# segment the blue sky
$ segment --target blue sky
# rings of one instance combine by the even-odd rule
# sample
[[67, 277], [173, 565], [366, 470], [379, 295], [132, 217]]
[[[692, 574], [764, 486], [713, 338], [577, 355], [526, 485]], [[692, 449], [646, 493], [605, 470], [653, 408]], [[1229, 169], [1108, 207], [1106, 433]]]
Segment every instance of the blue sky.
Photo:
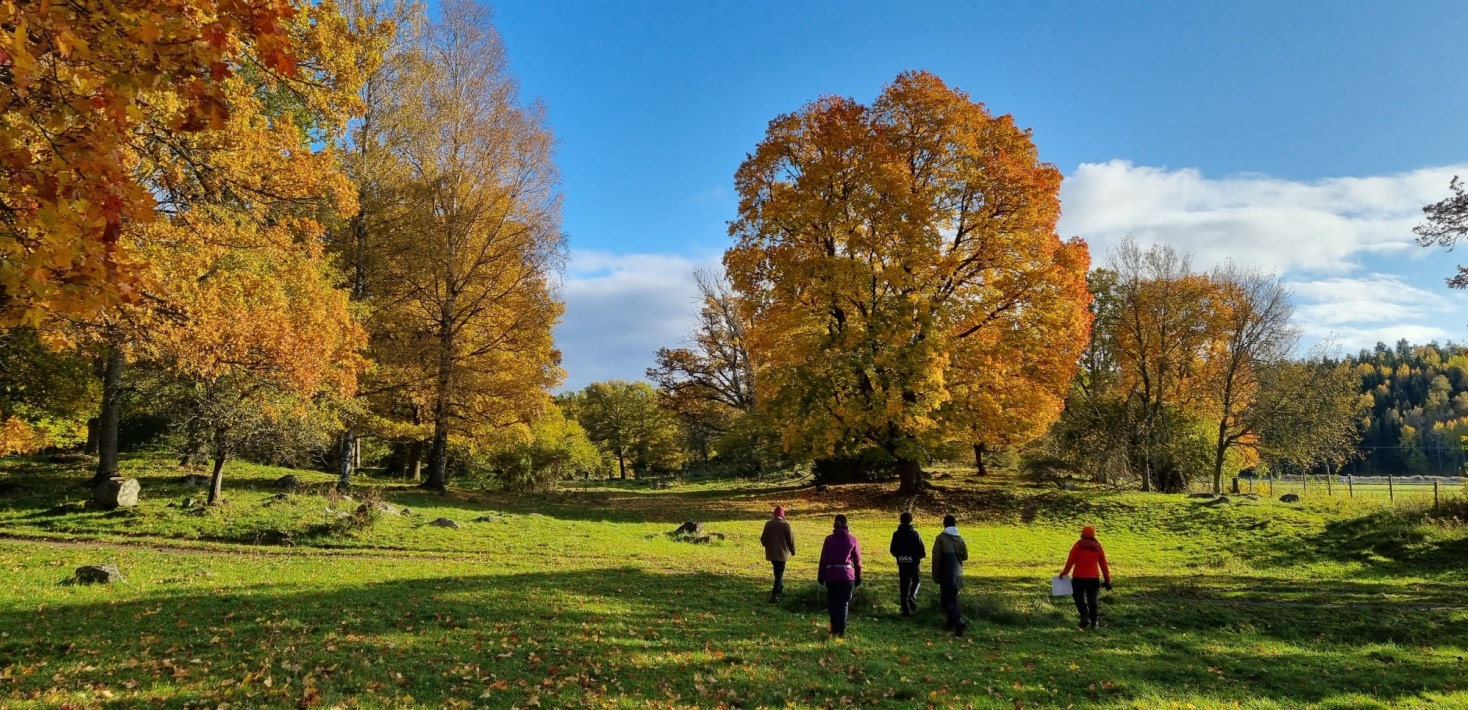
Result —
[[1445, 195], [1448, 177], [1468, 173], [1468, 73], [1459, 69], [1468, 23], [1468, 2], [1265, 2], [743, 3], [573, 2], [514, 0], [494, 4], [496, 19], [526, 97], [544, 100], [558, 138], [572, 263], [566, 277], [567, 318], [557, 332], [571, 387], [596, 379], [639, 377], [659, 345], [676, 345], [689, 327], [692, 268], [713, 266], [728, 243], [724, 224], [735, 214], [731, 175], [772, 118], [825, 93], [869, 100], [902, 69], [927, 69], [1034, 131], [1042, 156], [1064, 171], [1062, 233], [1087, 238], [1100, 262], [1107, 246], [1129, 233], [1146, 242], [1166, 242], [1196, 255], [1201, 267], [1226, 257], [1277, 271], [1296, 289], [1300, 319], [1311, 339], [1331, 337], [1348, 349], [1395, 337], [1468, 340], [1468, 299], [1441, 286], [1457, 256], [1410, 245], [1419, 206]]

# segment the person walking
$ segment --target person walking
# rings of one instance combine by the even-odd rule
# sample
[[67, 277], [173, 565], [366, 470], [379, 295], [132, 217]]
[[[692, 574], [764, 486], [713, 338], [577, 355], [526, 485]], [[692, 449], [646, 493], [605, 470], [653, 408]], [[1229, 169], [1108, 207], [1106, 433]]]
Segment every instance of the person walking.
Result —
[[921, 578], [920, 563], [926, 556], [926, 548], [919, 533], [912, 527], [912, 513], [904, 512], [900, 515], [898, 528], [893, 533], [889, 551], [896, 560], [899, 573], [899, 590], [902, 616], [908, 616], [917, 610], [917, 597]]
[[959, 591], [963, 585], [963, 564], [969, 559], [966, 543], [958, 532], [955, 515], [946, 515], [943, 521], [944, 529], [935, 539], [932, 552], [932, 568], [934, 581], [940, 586], [940, 606], [946, 614], [945, 630], [952, 630], [958, 636], [962, 636], [968, 627], [962, 616], [958, 599]]
[[766, 559], [770, 562], [773, 568], [774, 582], [769, 601], [777, 604], [783, 591], [783, 577], [787, 562], [795, 553], [795, 545], [791, 525], [786, 521], [784, 506], [776, 506], [771, 519], [766, 522], [760, 540], [765, 550]]
[[1111, 576], [1103, 547], [1096, 539], [1094, 526], [1087, 525], [1083, 527], [1080, 539], [1072, 547], [1060, 576], [1064, 578], [1073, 571], [1072, 588], [1073, 599], [1079, 614], [1079, 630], [1097, 628], [1099, 612], [1098, 605], [1099, 589], [1103, 586], [1108, 590], [1112, 589]]
[[837, 638], [843, 637], [846, 630], [849, 606], [855, 588], [862, 584], [862, 564], [860, 547], [857, 538], [850, 533], [845, 515], [835, 515], [833, 533], [825, 538], [820, 558], [817, 581], [826, 587], [830, 625], [830, 634]]

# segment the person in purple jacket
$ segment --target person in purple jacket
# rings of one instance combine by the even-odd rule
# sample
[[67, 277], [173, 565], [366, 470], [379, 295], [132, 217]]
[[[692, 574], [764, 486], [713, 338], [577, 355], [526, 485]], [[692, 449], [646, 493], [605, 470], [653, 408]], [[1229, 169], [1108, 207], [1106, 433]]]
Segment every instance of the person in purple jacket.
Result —
[[825, 538], [820, 558], [817, 581], [826, 587], [830, 625], [830, 632], [833, 637], [843, 637], [846, 630], [849, 605], [854, 589], [861, 585], [862, 575], [861, 551], [858, 540], [849, 532], [847, 520], [844, 515], [836, 515], [834, 521], [834, 531]]

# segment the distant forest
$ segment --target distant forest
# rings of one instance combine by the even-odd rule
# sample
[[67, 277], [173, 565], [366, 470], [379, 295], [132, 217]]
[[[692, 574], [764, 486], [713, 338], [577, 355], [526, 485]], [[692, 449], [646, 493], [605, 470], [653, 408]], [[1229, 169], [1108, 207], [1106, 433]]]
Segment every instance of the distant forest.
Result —
[[1393, 348], [1379, 342], [1372, 350], [1362, 349], [1355, 357], [1347, 358], [1359, 374], [1362, 397], [1361, 439], [1358, 458], [1343, 468], [1343, 472], [1357, 474], [1457, 475], [1463, 473], [1468, 442], [1468, 346], [1452, 343], [1415, 346], [1403, 338]]

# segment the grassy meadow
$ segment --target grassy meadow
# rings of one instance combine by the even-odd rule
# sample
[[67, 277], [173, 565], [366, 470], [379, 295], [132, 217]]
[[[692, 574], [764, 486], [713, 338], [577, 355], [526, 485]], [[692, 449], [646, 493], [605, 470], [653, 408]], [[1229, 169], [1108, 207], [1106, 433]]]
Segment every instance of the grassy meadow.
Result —
[[[10, 458], [0, 467], [0, 708], [499, 707], [836, 707], [1367, 708], [1468, 707], [1463, 658], [1468, 643], [1468, 602], [1461, 583], [1468, 560], [1468, 526], [1376, 500], [1309, 497], [1300, 505], [1241, 498], [1220, 506], [1182, 496], [1031, 488], [1000, 475], [983, 481], [959, 474], [937, 481], [949, 489], [908, 501], [887, 495], [888, 486], [845, 486], [821, 492], [795, 481], [690, 483], [659, 491], [638, 482], [585, 482], [545, 497], [462, 492], [441, 496], [366, 478], [350, 502], [328, 493], [330, 476], [232, 463], [222, 507], [183, 508], [184, 499], [204, 496], [165, 458], [125, 460], [124, 472], [143, 480], [143, 501], [134, 509], [101, 513], [82, 508], [84, 468]], [[930, 541], [944, 512], [956, 512], [972, 553], [963, 600], [972, 624], [964, 639], [942, 633], [935, 586], [924, 585], [918, 617], [898, 615], [895, 566], [885, 551], [898, 511], [910, 505]], [[846, 640], [830, 641], [814, 568], [819, 545], [835, 512], [846, 513], [869, 561]], [[1051, 599], [1047, 589], [1080, 525], [1095, 524], [1111, 558], [1117, 589], [1102, 596], [1102, 629], [1078, 633], [1069, 598]], [[764, 520], [776, 502], [787, 506], [799, 546], [780, 605], [767, 604], [768, 569], [757, 541]], [[77, 565], [116, 562], [128, 579], [124, 584], [79, 586], [66, 583]], [[691, 518], [726, 537], [704, 546], [670, 540], [665, 533]], [[409, 508], [409, 514], [354, 514], [363, 498]], [[269, 483], [289, 472], [308, 487], [282, 496]], [[456, 520], [458, 530], [428, 524], [439, 516]]]

